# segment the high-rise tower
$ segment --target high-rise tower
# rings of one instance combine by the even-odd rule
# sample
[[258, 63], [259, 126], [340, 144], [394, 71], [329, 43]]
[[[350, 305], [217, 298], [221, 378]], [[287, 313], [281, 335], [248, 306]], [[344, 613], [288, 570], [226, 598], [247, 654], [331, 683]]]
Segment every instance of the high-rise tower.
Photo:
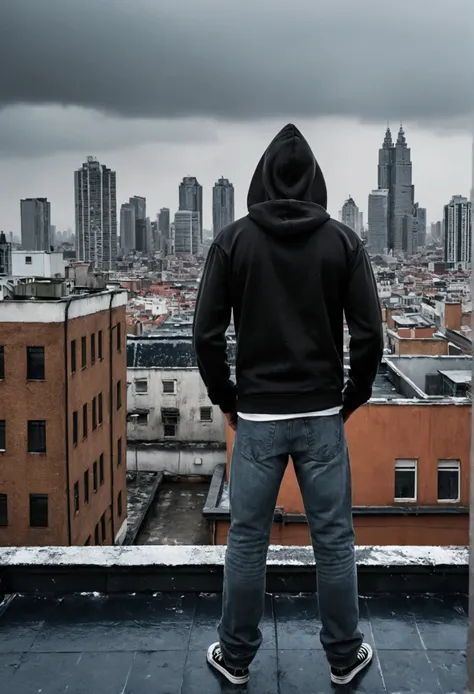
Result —
[[456, 269], [460, 267], [463, 269], [471, 269], [471, 246], [472, 240], [471, 236], [472, 232], [471, 221], [471, 202], [465, 197], [457, 195], [452, 198], [449, 204], [444, 207], [444, 229], [445, 233], [444, 246], [445, 261], [450, 268]]
[[51, 230], [50, 219], [51, 213], [50, 202], [45, 198], [29, 198], [21, 200], [21, 241], [23, 250], [49, 251], [51, 246]]
[[215, 184], [213, 190], [213, 235], [215, 239], [223, 228], [234, 221], [235, 217], [234, 206], [234, 189], [233, 185], [228, 179], [221, 177]]
[[100, 163], [96, 158], [89, 156], [80, 169], [76, 171], [74, 176], [75, 186], [75, 201], [76, 245], [77, 259], [93, 263], [96, 268], [107, 270], [114, 270], [117, 254], [117, 219], [116, 196], [116, 173]]
[[199, 214], [199, 242], [203, 243], [203, 233], [202, 235], [203, 224], [202, 211], [203, 213], [202, 196], [202, 187], [198, 182], [196, 177], [189, 176], [184, 177], [179, 187], [179, 211], [191, 211]]

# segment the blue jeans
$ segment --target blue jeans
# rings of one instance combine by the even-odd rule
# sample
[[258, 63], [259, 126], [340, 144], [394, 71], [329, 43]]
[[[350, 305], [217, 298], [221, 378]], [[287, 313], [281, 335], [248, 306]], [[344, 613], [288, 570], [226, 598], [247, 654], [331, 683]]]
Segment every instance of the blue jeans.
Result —
[[253, 660], [261, 644], [262, 636], [259, 626], [264, 608], [266, 561], [275, 506], [280, 486], [290, 455], [293, 461], [307, 516], [316, 563], [318, 596], [322, 626], [320, 639], [329, 663], [337, 668], [353, 665], [363, 637], [358, 628], [359, 615], [352, 512], [351, 474], [342, 415], [329, 416], [260, 422], [254, 422], [239, 418], [231, 464], [229, 492], [230, 496], [231, 520], [225, 561], [222, 617], [217, 630], [225, 662], [229, 667], [246, 668]]

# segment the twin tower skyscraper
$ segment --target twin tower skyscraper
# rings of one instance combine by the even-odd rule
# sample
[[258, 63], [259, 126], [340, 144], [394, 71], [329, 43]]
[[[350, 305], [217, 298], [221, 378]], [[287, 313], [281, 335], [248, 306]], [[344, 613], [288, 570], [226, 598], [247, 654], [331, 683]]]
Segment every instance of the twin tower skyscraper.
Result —
[[426, 244], [426, 209], [419, 206], [415, 201], [415, 190], [412, 180], [412, 170], [411, 151], [407, 144], [403, 127], [401, 126], [395, 143], [393, 142], [391, 130], [387, 127], [382, 147], [379, 151], [378, 166], [378, 188], [369, 195], [368, 216], [368, 245], [370, 253], [377, 254], [388, 252], [403, 253], [408, 257]]

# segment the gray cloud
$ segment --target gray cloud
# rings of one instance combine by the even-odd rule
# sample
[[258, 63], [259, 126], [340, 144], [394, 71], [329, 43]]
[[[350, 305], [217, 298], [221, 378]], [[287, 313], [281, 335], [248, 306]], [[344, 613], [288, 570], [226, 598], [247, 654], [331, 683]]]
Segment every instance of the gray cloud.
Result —
[[143, 143], [161, 142], [186, 144], [197, 142], [208, 142], [215, 139], [215, 123], [209, 120], [182, 119], [177, 120], [130, 118], [117, 118], [91, 109], [75, 106], [40, 105], [36, 106], [14, 105], [0, 110], [0, 157], [39, 157], [45, 154], [65, 152], [77, 152], [84, 156], [87, 152], [104, 151], [119, 148], [135, 147]]
[[313, 117], [339, 115], [379, 121], [391, 118], [436, 123], [467, 122], [474, 109], [473, 0], [285, 0], [38, 0], [0, 0], [0, 25], [4, 30], [0, 47], [0, 64], [9, 66], [0, 77], [0, 105], [29, 104], [56, 104], [81, 106], [131, 118], [208, 118], [244, 120], [274, 117]]

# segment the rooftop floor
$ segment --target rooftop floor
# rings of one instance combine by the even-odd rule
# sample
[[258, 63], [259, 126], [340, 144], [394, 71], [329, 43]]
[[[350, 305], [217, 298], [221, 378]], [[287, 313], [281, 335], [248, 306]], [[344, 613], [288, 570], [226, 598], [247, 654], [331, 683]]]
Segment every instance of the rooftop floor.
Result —
[[[61, 598], [14, 596], [0, 606], [0, 694], [214, 694], [237, 690], [221, 680], [205, 663], [205, 650], [216, 637], [215, 627], [220, 613], [221, 595], [159, 594], [150, 595], [122, 595], [104, 596], [93, 594], [68, 595]], [[409, 597], [388, 595], [361, 599], [361, 625], [366, 639], [376, 648], [374, 661], [364, 675], [351, 686], [339, 688], [341, 692], [427, 694], [461, 694], [465, 689], [466, 661], [467, 597]], [[250, 683], [244, 691], [257, 694], [334, 694], [327, 665], [318, 638], [318, 609], [315, 595], [267, 595], [265, 616], [262, 625], [263, 645], [253, 665]]]

